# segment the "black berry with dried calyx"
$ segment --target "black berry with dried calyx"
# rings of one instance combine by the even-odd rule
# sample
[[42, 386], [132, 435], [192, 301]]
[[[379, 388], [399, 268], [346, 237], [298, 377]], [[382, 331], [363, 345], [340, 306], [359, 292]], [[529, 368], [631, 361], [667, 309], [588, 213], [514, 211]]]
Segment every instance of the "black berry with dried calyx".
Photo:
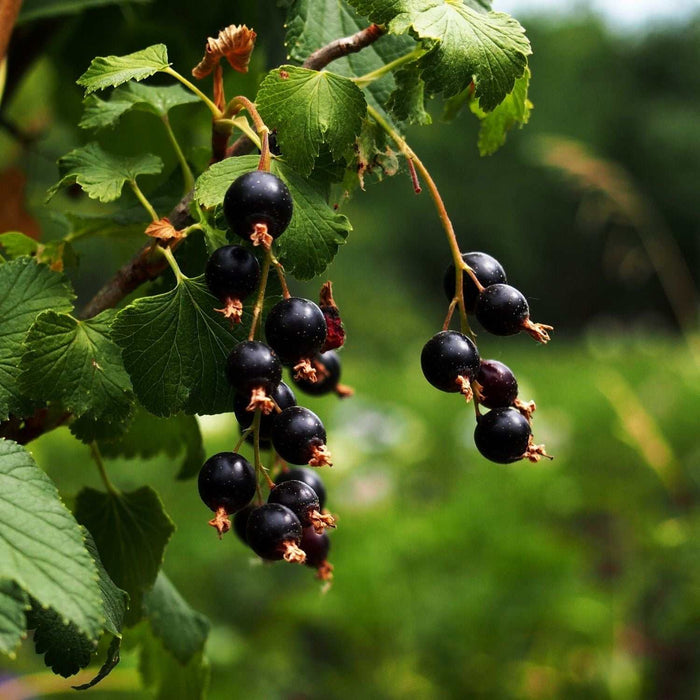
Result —
[[320, 396], [334, 392], [341, 398], [352, 396], [354, 392], [352, 388], [339, 383], [341, 372], [341, 363], [338, 354], [333, 349], [312, 357], [310, 362], [316, 373], [316, 381], [313, 382], [305, 378], [293, 379], [294, 385], [309, 395]]
[[482, 360], [476, 378], [476, 382], [479, 387], [479, 403], [487, 408], [503, 408], [512, 406], [519, 410], [529, 420], [536, 409], [534, 401], [524, 402], [518, 399], [518, 385], [517, 380], [512, 370], [503, 363], [496, 360]]
[[[483, 252], [469, 252], [462, 255], [462, 259], [474, 272], [482, 287], [487, 287], [494, 284], [507, 282], [505, 270], [495, 258]], [[463, 297], [467, 313], [474, 313], [477, 298], [480, 291], [472, 278], [467, 272], [463, 270], [462, 277]], [[450, 264], [445, 273], [443, 283], [446, 296], [449, 302], [454, 298], [456, 287], [456, 270], [454, 264]]]
[[322, 510], [325, 506], [327, 496], [325, 487], [317, 471], [306, 467], [296, 467], [280, 472], [275, 479], [275, 483], [279, 484], [285, 481], [294, 480], [300, 481], [311, 487], [317, 495], [319, 500], [319, 505]]
[[296, 378], [304, 377], [312, 381], [316, 381], [316, 372], [311, 363], [311, 358], [319, 352], [325, 343], [327, 328], [325, 319], [319, 307], [313, 302], [307, 299], [296, 297], [291, 297], [278, 302], [270, 311], [265, 322], [265, 333], [267, 341], [277, 354], [284, 365], [292, 366]]
[[269, 346], [259, 341], [243, 341], [234, 347], [227, 359], [226, 374], [229, 382], [237, 392], [249, 398], [248, 410], [253, 411], [257, 408], [261, 408], [264, 414], [268, 414], [274, 410], [275, 405], [270, 397], [274, 390], [280, 383], [282, 375], [282, 366], [279, 359]]
[[268, 503], [278, 503], [287, 507], [297, 516], [304, 527], [311, 526], [319, 533], [323, 532], [325, 528], [332, 528], [336, 527], [333, 515], [321, 513], [319, 498], [315, 491], [306, 483], [296, 480], [285, 480], [276, 485], [271, 489], [268, 499]]
[[536, 463], [543, 457], [551, 458], [545, 451], [544, 445], [535, 445], [533, 439], [530, 423], [516, 408], [495, 408], [478, 417], [474, 437], [476, 447], [482, 455], [491, 461], [506, 464], [526, 459]]
[[424, 345], [421, 356], [421, 364], [424, 375], [428, 382], [441, 391], [452, 393], [462, 393], [467, 401], [471, 400], [473, 393], [470, 385], [475, 379], [479, 368], [480, 360], [477, 348], [471, 340], [461, 333], [447, 330], [437, 333]]
[[246, 459], [239, 454], [231, 452], [223, 452], [212, 456], [203, 464], [198, 477], [198, 487], [201, 500], [217, 515], [208, 523], [216, 528], [220, 536], [230, 529], [230, 522], [227, 516], [240, 510], [250, 503], [255, 493], [256, 487], [255, 469]]
[[271, 245], [273, 240], [279, 237], [287, 228], [292, 218], [293, 206], [291, 194], [283, 181], [273, 173], [257, 170], [240, 176], [229, 187], [224, 198], [223, 207], [225, 218], [235, 234], [250, 241], [255, 245], [262, 245], [268, 249]]
[[268, 503], [253, 510], [248, 517], [246, 528], [246, 542], [256, 554], [264, 559], [271, 560], [278, 560], [283, 559], [289, 562], [304, 563], [306, 558], [305, 554], [299, 547], [302, 534], [302, 526], [296, 515], [287, 507], [279, 504]]
[[[285, 382], [281, 381], [269, 395], [275, 406], [272, 411], [267, 415], [263, 414], [260, 421], [259, 432], [260, 439], [264, 441], [269, 440], [271, 434], [272, 426], [277, 414], [285, 409], [296, 405], [297, 403], [295, 394]], [[243, 394], [236, 394], [234, 401], [234, 414], [242, 430], [249, 428], [252, 424], [254, 419], [254, 411], [249, 410], [250, 402], [249, 395]]]
[[330, 582], [333, 577], [333, 565], [329, 563], [327, 559], [330, 548], [330, 539], [327, 533], [317, 533], [311, 526], [303, 529], [301, 541], [299, 546], [306, 553], [306, 565], [317, 570], [316, 576], [320, 581]]
[[216, 310], [235, 323], [241, 323], [243, 306], [242, 302], [255, 291], [259, 283], [261, 271], [257, 258], [249, 251], [241, 246], [233, 245], [227, 245], [215, 250], [208, 260], [205, 271], [205, 279], [210, 292], [224, 304], [224, 308]]
[[547, 343], [550, 339], [548, 331], [553, 330], [552, 326], [531, 322], [528, 303], [523, 294], [515, 288], [506, 284], [495, 284], [485, 288], [478, 296], [475, 312], [478, 320], [487, 331], [495, 335], [504, 336], [514, 335], [521, 331], [525, 331], [540, 343]]
[[323, 424], [316, 414], [304, 407], [296, 406], [285, 410], [276, 417], [272, 430], [272, 441], [275, 449], [282, 459], [293, 464], [301, 465], [306, 464], [313, 466], [331, 465], [331, 455], [326, 445], [326, 432]]

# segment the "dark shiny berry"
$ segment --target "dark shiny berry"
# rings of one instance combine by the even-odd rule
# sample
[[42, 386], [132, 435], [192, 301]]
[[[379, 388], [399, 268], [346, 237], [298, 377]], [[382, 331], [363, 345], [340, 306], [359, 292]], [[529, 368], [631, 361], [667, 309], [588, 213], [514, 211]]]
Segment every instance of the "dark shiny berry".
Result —
[[311, 463], [314, 458], [316, 451], [325, 446], [326, 438], [326, 431], [320, 419], [311, 411], [307, 408], [296, 406], [285, 410], [277, 416], [272, 429], [272, 440], [274, 448], [284, 460], [293, 464], [301, 465]]
[[319, 307], [311, 300], [295, 297], [281, 300], [270, 311], [265, 322], [265, 332], [267, 341], [279, 356], [283, 364], [295, 364], [302, 358], [308, 358], [316, 354], [324, 345], [327, 330], [325, 318]]
[[304, 467], [296, 467], [282, 472], [276, 477], [275, 482], [277, 484], [287, 481], [293, 480], [300, 481], [310, 486], [317, 495], [319, 500], [319, 506], [322, 510], [325, 505], [327, 497], [325, 486], [315, 470]]
[[213, 511], [224, 509], [227, 514], [234, 513], [250, 503], [255, 493], [256, 485], [255, 471], [252, 465], [241, 455], [231, 452], [223, 452], [210, 457], [201, 468], [198, 479], [199, 494], [203, 502]]
[[337, 388], [341, 374], [341, 366], [338, 354], [335, 351], [331, 350], [311, 358], [311, 364], [316, 370], [317, 381], [313, 382], [305, 378], [293, 378], [294, 384], [305, 393], [315, 396], [321, 396], [332, 392]]
[[314, 490], [307, 484], [301, 481], [293, 480], [286, 480], [274, 486], [271, 490], [268, 499], [268, 503], [277, 503], [286, 506], [296, 515], [303, 526], [310, 526], [312, 522], [311, 514], [320, 512], [320, 505], [318, 496]]
[[491, 461], [505, 464], [518, 461], [527, 455], [531, 434], [531, 428], [527, 419], [517, 410], [513, 408], [496, 408], [481, 416], [478, 420], [474, 435], [475, 444], [482, 455]]
[[524, 329], [525, 325], [529, 318], [529, 309], [528, 302], [520, 291], [507, 284], [495, 284], [485, 288], [479, 295], [476, 305], [476, 317], [484, 328], [490, 333], [501, 336], [513, 335]]
[[271, 173], [256, 170], [245, 174], [236, 179], [227, 190], [223, 205], [225, 218], [233, 231], [242, 238], [250, 240], [257, 224], [265, 224], [269, 235], [276, 238], [283, 233], [291, 221], [293, 210], [292, 197], [287, 187], [281, 179]]
[[299, 545], [306, 555], [306, 565], [313, 568], [317, 568], [326, 562], [330, 548], [330, 539], [326, 533], [318, 534], [310, 526], [303, 529], [302, 537]]
[[228, 245], [215, 250], [208, 260], [205, 271], [205, 277], [207, 285], [212, 294], [223, 302], [232, 299], [242, 300], [246, 298], [256, 290], [260, 277], [260, 266], [256, 257], [248, 250], [240, 246]]
[[[241, 429], [247, 429], [252, 425], [255, 413], [247, 410], [250, 400], [249, 396], [245, 394], [236, 394], [234, 401], [234, 412]], [[296, 405], [297, 401], [293, 392], [285, 382], [281, 381], [270, 395], [281, 411], [289, 407]], [[273, 423], [278, 413], [274, 409], [269, 415], [261, 415], [259, 436], [261, 440], [269, 440], [271, 433]]]
[[518, 385], [514, 373], [504, 364], [495, 360], [482, 360], [476, 378], [477, 383], [482, 387], [481, 392], [483, 396], [482, 405], [488, 408], [498, 408], [511, 406], [518, 396]]
[[246, 532], [248, 520], [250, 515], [257, 506], [249, 505], [235, 513], [233, 520], [233, 527], [236, 534], [243, 543], [247, 545], [247, 537]]
[[478, 371], [480, 361], [477, 349], [472, 341], [464, 335], [455, 331], [441, 331], [434, 336], [424, 345], [421, 356], [421, 365], [424, 374], [429, 383], [442, 391], [449, 392], [457, 392], [464, 391], [464, 381], [469, 382], [474, 380]]
[[231, 352], [227, 360], [226, 372], [229, 383], [240, 393], [248, 395], [253, 389], [262, 388], [269, 395], [280, 382], [282, 375], [282, 366], [278, 358], [270, 347], [259, 341], [245, 341], [236, 345]]
[[262, 558], [270, 560], [278, 560], [283, 558], [285, 554], [285, 544], [290, 543], [298, 545], [302, 534], [302, 527], [299, 520], [289, 508], [278, 504], [269, 503], [255, 509], [249, 515], [246, 528], [246, 540], [251, 549]]
[[[487, 287], [494, 284], [507, 282], [505, 271], [499, 262], [488, 254], [480, 252], [470, 252], [462, 255], [463, 260], [473, 269], [482, 286]], [[463, 276], [463, 292], [465, 307], [468, 313], [474, 313], [476, 302], [479, 292], [470, 276], [464, 271]], [[443, 282], [445, 293], [450, 302], [454, 297], [456, 284], [456, 273], [454, 264], [450, 264], [445, 273]]]

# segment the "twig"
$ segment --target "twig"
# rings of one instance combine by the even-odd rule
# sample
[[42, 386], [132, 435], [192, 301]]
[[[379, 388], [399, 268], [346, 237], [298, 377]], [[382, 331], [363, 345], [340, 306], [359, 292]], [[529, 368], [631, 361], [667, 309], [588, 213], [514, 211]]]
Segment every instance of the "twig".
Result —
[[315, 70], [320, 70], [336, 59], [343, 57], [349, 54], [358, 52], [373, 43], [387, 32], [384, 28], [376, 24], [372, 24], [366, 28], [348, 37], [341, 38], [333, 41], [309, 55], [303, 64], [303, 67]]

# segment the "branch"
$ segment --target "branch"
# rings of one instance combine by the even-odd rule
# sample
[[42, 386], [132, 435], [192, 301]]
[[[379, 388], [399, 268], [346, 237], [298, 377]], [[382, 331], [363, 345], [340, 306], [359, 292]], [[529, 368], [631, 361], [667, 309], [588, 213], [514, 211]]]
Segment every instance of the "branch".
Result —
[[372, 44], [386, 33], [386, 29], [376, 24], [372, 24], [369, 26], [348, 37], [337, 39], [309, 55], [302, 65], [305, 68], [316, 70], [320, 70], [336, 59], [343, 57], [351, 53], [355, 53]]

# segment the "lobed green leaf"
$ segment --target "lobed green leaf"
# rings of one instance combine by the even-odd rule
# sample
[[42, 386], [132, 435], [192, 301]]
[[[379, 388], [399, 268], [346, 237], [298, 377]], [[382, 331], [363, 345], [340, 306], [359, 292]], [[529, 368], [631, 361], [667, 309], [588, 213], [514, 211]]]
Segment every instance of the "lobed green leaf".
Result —
[[13, 581], [6, 579], [0, 579], [0, 653], [7, 655], [14, 659], [15, 652], [26, 632], [27, 627], [25, 613], [30, 607], [27, 596], [21, 588]]
[[400, 70], [395, 74], [396, 87], [389, 97], [387, 104], [387, 109], [396, 120], [410, 124], [429, 125], [432, 121], [430, 114], [425, 110], [425, 84], [421, 77], [419, 65], [415, 63], [411, 63]]
[[87, 94], [110, 87], [114, 87], [132, 80], [140, 81], [152, 75], [169, 67], [167, 49], [164, 44], [157, 44], [140, 51], [122, 56], [114, 56], [98, 57], [93, 60], [84, 74], [77, 80], [78, 84], [85, 88]]

